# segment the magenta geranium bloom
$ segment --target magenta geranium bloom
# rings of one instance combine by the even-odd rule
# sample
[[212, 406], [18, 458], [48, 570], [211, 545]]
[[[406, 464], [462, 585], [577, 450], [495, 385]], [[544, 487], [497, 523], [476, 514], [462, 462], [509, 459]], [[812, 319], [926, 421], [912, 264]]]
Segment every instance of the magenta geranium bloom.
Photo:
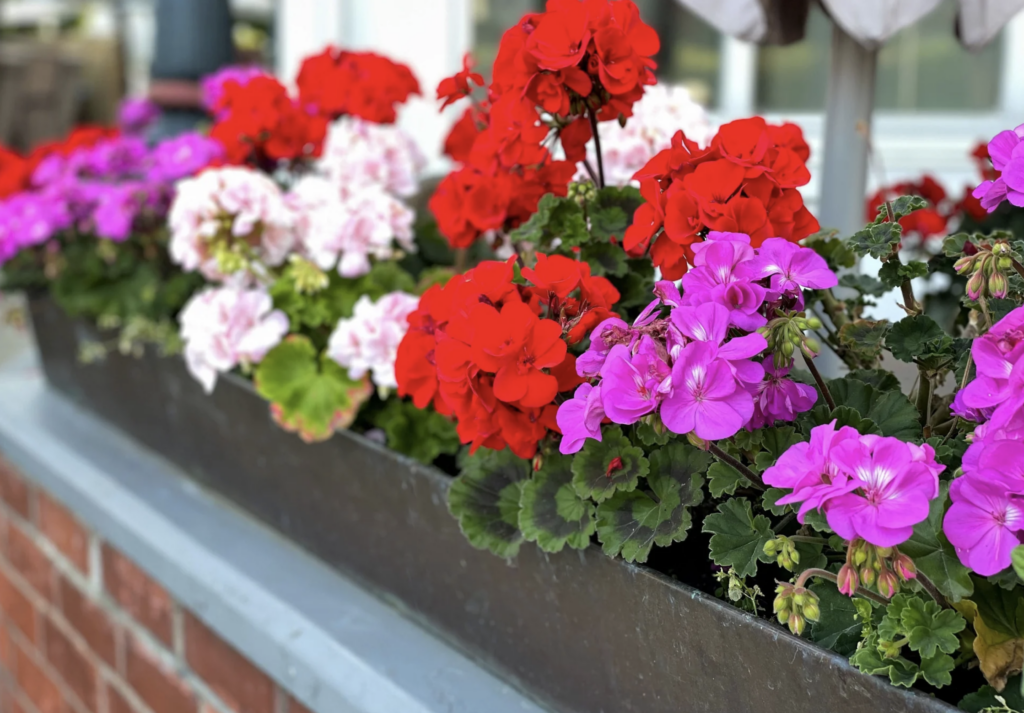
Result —
[[943, 522], [943, 530], [964, 565], [979, 574], [986, 576], [994, 575], [1011, 565], [1011, 551], [1021, 543], [1021, 532], [1024, 528], [1024, 504], [1019, 497], [1011, 495], [998, 486], [978, 479], [962, 477], [953, 481], [951, 491], [954, 495], [954, 501], [947, 512]]
[[755, 429], [771, 426], [777, 421], [794, 421], [797, 415], [813, 408], [818, 396], [816, 390], [811, 386], [793, 381], [787, 377], [790, 371], [788, 367], [778, 368], [774, 367], [774, 359], [770, 356], [761, 363], [766, 377], [755, 387], [754, 396], [755, 412], [747, 428]]
[[718, 347], [709, 342], [694, 342], [685, 347], [672, 369], [672, 390], [661, 406], [661, 419], [670, 431], [680, 434], [695, 433], [700, 439], [717, 440], [730, 437], [740, 430], [753, 413], [753, 403], [750, 395], [736, 379], [728, 362], [718, 357]]
[[833, 449], [845, 442], [858, 440], [860, 435], [855, 429], [845, 426], [837, 430], [835, 420], [812, 429], [810, 441], [795, 444], [785, 451], [774, 465], [765, 470], [763, 477], [765, 484], [778, 488], [793, 489], [791, 493], [779, 499], [775, 505], [782, 505], [800, 503], [798, 519], [802, 524], [807, 513], [822, 508], [829, 500], [844, 494], [857, 487], [856, 482], [851, 485], [849, 475], [841, 469], [832, 457]]
[[635, 354], [625, 345], [616, 345], [610, 351], [601, 372], [602, 380], [602, 399], [605, 413], [612, 422], [625, 425], [636, 423], [639, 419], [655, 410], [668, 388], [671, 371], [663, 357], [659, 355], [652, 339], [646, 336], [641, 339]]
[[744, 264], [743, 274], [750, 279], [757, 280], [770, 277], [770, 288], [776, 292], [797, 292], [801, 289], [828, 289], [839, 284], [836, 275], [829, 269], [825, 260], [812, 249], [803, 247], [781, 238], [771, 238], [762, 243], [754, 260]]
[[712, 302], [695, 307], [685, 306], [673, 311], [670, 319], [672, 324], [682, 335], [695, 342], [705, 342], [718, 346], [718, 357], [729, 362], [735, 376], [742, 382], [748, 384], [758, 384], [764, 376], [763, 366], [749, 360], [767, 349], [767, 340], [761, 335], [755, 333], [736, 337], [726, 342], [731, 322], [729, 310], [719, 304]]
[[988, 143], [988, 151], [993, 167], [1002, 174], [993, 181], [985, 181], [974, 190], [972, 195], [979, 200], [983, 208], [989, 212], [994, 212], [1003, 201], [1009, 201], [1013, 206], [1024, 207], [1024, 151], [1021, 147], [1024, 136], [1024, 123], [1011, 131], [1006, 130], [999, 133]]
[[614, 317], [606, 319], [597, 325], [590, 335], [590, 342], [588, 350], [577, 359], [576, 366], [578, 375], [587, 378], [597, 377], [600, 373], [612, 347], [618, 344], [625, 344], [630, 346], [637, 337], [626, 322], [618, 318]]
[[601, 386], [595, 387], [586, 382], [577, 388], [572, 398], [560, 405], [555, 419], [563, 436], [560, 445], [560, 453], [569, 454], [578, 452], [588, 438], [600, 441], [602, 440], [600, 425], [605, 416], [601, 396]]

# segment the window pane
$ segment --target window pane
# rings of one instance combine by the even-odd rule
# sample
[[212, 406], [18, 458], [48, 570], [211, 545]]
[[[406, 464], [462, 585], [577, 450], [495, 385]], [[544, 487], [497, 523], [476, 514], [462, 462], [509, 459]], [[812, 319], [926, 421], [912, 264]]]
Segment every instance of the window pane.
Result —
[[657, 76], [660, 82], [671, 84], [681, 84], [687, 87], [696, 101], [707, 106], [715, 106], [718, 100], [720, 71], [721, 34], [714, 28], [673, 0], [634, 0], [640, 11], [641, 18], [656, 30], [661, 40], [661, 50], [655, 58], [658, 64]]
[[[951, 0], [945, 0], [934, 12], [899, 33], [884, 46], [879, 54], [875, 102], [878, 109], [967, 111], [993, 109], [997, 104], [1003, 40], [1002, 34], [980, 52], [970, 53], [959, 45], [953, 31], [957, 7]], [[757, 81], [757, 105], [760, 110], [819, 111], [824, 109], [832, 29], [831, 19], [815, 4], [810, 15], [805, 40], [786, 47], [763, 47], [759, 49]]]
[[491, 77], [491, 71], [501, 38], [505, 31], [517, 23], [526, 13], [543, 11], [546, 0], [473, 0], [474, 38], [473, 55], [477, 63], [477, 69], [489, 84]]

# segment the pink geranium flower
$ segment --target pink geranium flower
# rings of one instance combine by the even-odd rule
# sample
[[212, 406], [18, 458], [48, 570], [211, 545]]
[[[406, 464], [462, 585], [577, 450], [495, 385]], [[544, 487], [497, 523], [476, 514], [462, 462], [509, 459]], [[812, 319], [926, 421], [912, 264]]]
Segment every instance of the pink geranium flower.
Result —
[[653, 339], [644, 336], [639, 343], [637, 351], [634, 355], [628, 346], [620, 344], [612, 347], [602, 370], [602, 395], [605, 414], [612, 422], [626, 425], [635, 423], [645, 415], [654, 411], [669, 387], [670, 368], [662, 355], [658, 354]]
[[684, 348], [672, 370], [672, 391], [662, 404], [661, 413], [662, 421], [670, 431], [680, 434], [695, 433], [700, 439], [715, 440], [729, 437], [737, 433], [750, 418], [753, 412], [753, 403], [749, 393], [741, 386], [728, 362], [720, 357], [718, 347], [710, 342], [693, 342]]
[[587, 438], [602, 441], [600, 426], [605, 416], [601, 396], [601, 388], [585, 383], [577, 388], [572, 399], [561, 404], [556, 416], [556, 420], [563, 437], [560, 444], [560, 452], [564, 454], [576, 453], [582, 448]]
[[975, 572], [984, 576], [994, 575], [1010, 566], [1012, 550], [1021, 543], [1020, 534], [1024, 527], [1024, 502], [1018, 497], [1009, 494], [1005, 489], [981, 479], [962, 477], [953, 481], [951, 491], [954, 495], [954, 501], [947, 512], [943, 522], [943, 530], [963, 564]]

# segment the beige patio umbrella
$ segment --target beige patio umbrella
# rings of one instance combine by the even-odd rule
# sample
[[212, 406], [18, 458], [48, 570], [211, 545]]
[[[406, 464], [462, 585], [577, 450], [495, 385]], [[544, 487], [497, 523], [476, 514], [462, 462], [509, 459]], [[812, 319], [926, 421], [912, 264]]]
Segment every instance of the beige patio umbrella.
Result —
[[[834, 22], [826, 106], [822, 190], [819, 215], [822, 225], [850, 232], [860, 226], [867, 183], [867, 166], [878, 50], [887, 40], [902, 29], [916, 22], [936, 8], [943, 0], [817, 0]], [[811, 0], [677, 0], [723, 32], [747, 41], [762, 44], [786, 44], [802, 39]], [[956, 26], [952, 28], [965, 49], [978, 49], [993, 39], [1007, 22], [1024, 7], [1024, 0], [958, 0], [959, 8]]]

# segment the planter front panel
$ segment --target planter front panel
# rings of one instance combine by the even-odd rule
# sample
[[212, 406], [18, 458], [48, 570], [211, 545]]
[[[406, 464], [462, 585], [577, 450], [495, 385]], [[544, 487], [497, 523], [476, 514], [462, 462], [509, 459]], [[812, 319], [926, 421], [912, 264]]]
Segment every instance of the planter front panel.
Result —
[[822, 713], [922, 713], [954, 710], [939, 701], [893, 688], [885, 681], [860, 674], [844, 660], [689, 587], [674, 583], [654, 572], [605, 557], [598, 549], [547, 556], [528, 543], [510, 563], [469, 547], [446, 508], [447, 477], [350, 433], [341, 433], [325, 443], [308, 445], [273, 424], [266, 405], [241, 379], [221, 378], [213, 395], [206, 395], [177, 359], [110, 357], [99, 365], [83, 366], [74, 362], [80, 331], [48, 301], [32, 301], [32, 313], [48, 378], [55, 387], [112, 422], [337, 569], [358, 578], [556, 709], [581, 713], [745, 713]]

